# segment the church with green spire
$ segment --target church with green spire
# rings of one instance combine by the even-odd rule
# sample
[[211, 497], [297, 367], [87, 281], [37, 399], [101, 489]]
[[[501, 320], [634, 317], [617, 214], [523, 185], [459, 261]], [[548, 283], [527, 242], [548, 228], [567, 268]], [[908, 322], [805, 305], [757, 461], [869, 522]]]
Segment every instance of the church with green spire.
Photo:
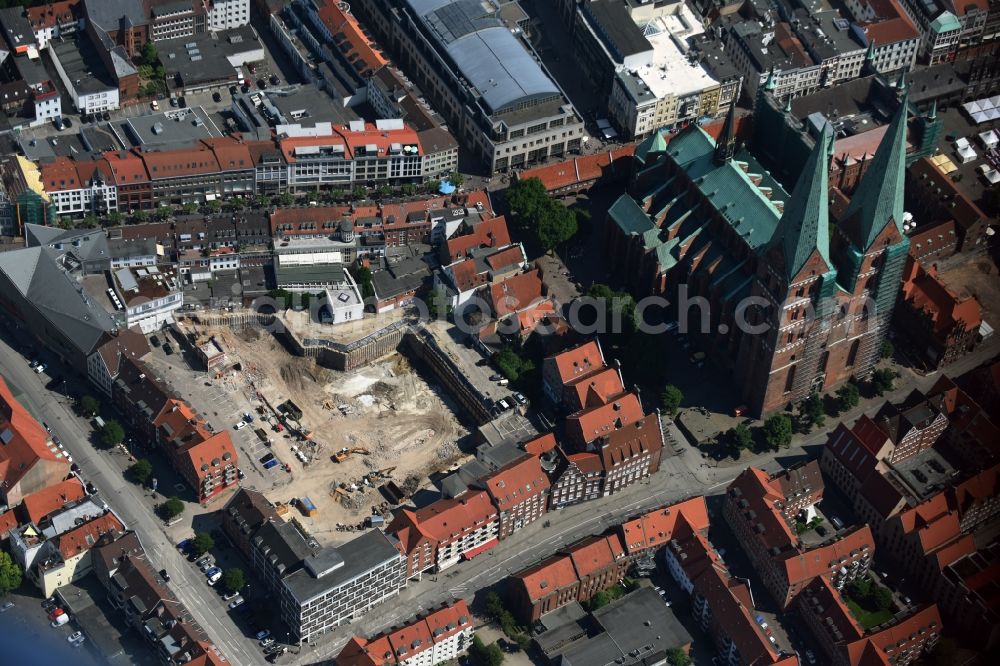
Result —
[[[691, 126], [671, 138], [655, 132], [636, 150], [636, 171], [628, 189], [608, 210], [607, 242], [612, 271], [636, 296], [661, 295], [676, 305], [678, 320], [731, 375], [750, 411], [762, 416], [802, 400], [814, 391], [828, 392], [854, 377], [866, 376], [877, 361], [898, 290], [909, 242], [903, 233], [903, 177], [907, 159], [909, 107], [904, 90], [902, 98], [847, 206], [831, 209], [830, 166], [836, 150], [833, 128], [827, 121], [808, 139], [805, 155], [787, 167], [795, 174], [788, 190], [764, 165], [770, 163], [738, 140], [735, 108], [731, 108], [717, 140], [701, 126]], [[709, 307], [690, 306], [696, 298]]]

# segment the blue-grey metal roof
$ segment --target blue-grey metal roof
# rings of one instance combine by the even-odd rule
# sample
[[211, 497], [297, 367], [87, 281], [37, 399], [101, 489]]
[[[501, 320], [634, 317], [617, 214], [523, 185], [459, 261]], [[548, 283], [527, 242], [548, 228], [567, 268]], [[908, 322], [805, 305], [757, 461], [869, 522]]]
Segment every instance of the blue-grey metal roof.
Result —
[[526, 48], [505, 26], [498, 16], [498, 8], [494, 3], [481, 0], [407, 0], [414, 13], [420, 18], [437, 41], [440, 48], [449, 55], [471, 87], [478, 91], [490, 111], [494, 113], [527, 101], [560, 94], [559, 90]]
[[447, 51], [471, 85], [479, 91], [489, 108], [495, 112], [533, 98], [548, 97], [559, 94], [558, 89], [524, 47], [505, 27], [494, 27], [467, 35], [449, 45]]

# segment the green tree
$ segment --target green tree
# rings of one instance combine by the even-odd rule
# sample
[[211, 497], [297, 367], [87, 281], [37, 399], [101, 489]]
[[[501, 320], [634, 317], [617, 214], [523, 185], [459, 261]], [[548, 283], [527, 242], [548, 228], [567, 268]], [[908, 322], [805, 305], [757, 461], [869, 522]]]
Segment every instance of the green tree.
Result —
[[154, 74], [154, 69], [152, 65], [146, 64], [142, 64], [144, 65], [139, 65], [137, 69], [139, 77], [144, 80], [153, 78]]
[[193, 539], [190, 546], [193, 552], [198, 556], [203, 555], [213, 548], [215, 544], [214, 540], [210, 534], [206, 532], [198, 532]]
[[148, 213], [144, 210], [139, 209], [135, 211], [132, 215], [132, 219], [133, 223], [139, 224], [147, 222], [148, 217]]
[[267, 208], [271, 206], [272, 202], [272, 197], [268, 195], [260, 195], [256, 197], [256, 201], [259, 206], [263, 208]]
[[867, 598], [871, 592], [872, 585], [871, 580], [868, 576], [861, 576], [853, 581], [850, 586], [850, 594], [857, 600], [863, 600]]
[[0, 551], [0, 596], [3, 596], [19, 588], [22, 582], [23, 571], [19, 566], [12, 558], [10, 554], [4, 551]]
[[822, 399], [818, 393], [814, 391], [805, 399], [799, 404], [799, 416], [807, 432], [816, 426], [823, 426], [825, 422], [825, 412]]
[[605, 589], [595, 594], [589, 601], [589, 610], [593, 611], [607, 605], [612, 601], [611, 596]]
[[539, 244], [545, 251], [550, 251], [573, 237], [578, 231], [577, 217], [573, 212], [560, 202], [555, 200], [550, 200], [542, 209], [536, 220], [535, 231]]
[[847, 411], [852, 409], [858, 405], [860, 400], [860, 392], [858, 386], [852, 382], [848, 382], [837, 390], [836, 394], [841, 411]]
[[246, 584], [244, 573], [240, 568], [229, 568], [224, 571], [222, 581], [224, 589], [230, 594], [234, 594], [243, 590]]
[[436, 180], [428, 180], [424, 185], [424, 191], [430, 194], [434, 194], [438, 193], [442, 181]]
[[276, 197], [276, 202], [278, 206], [283, 207], [287, 207], [292, 206], [295, 202], [293, 195], [287, 192], [283, 192]]
[[90, 229], [99, 226], [99, 221], [96, 215], [88, 214], [81, 221], [79, 227]]
[[164, 221], [169, 219], [173, 216], [173, 212], [169, 207], [165, 206], [159, 206], [153, 213], [153, 217], [158, 221]]
[[219, 213], [222, 209], [223, 205], [221, 201], [216, 200], [208, 201], [206, 205], [210, 212], [214, 214]]
[[92, 417], [99, 413], [101, 405], [100, 401], [92, 395], [86, 394], [80, 398], [79, 405], [81, 412], [88, 417]]
[[142, 62], [147, 65], [155, 65], [158, 61], [158, 53], [154, 43], [150, 40], [142, 47], [141, 56]]
[[879, 610], [887, 610], [892, 606], [893, 600], [892, 592], [887, 588], [879, 584], [872, 589], [870, 596], [872, 604]]
[[881, 358], [886, 359], [891, 358], [894, 354], [894, 345], [889, 339], [885, 339], [882, 343], [880, 351]]
[[390, 186], [386, 185], [380, 185], [376, 190], [377, 197], [380, 199], [385, 199], [392, 195], [393, 190]]
[[352, 188], [352, 198], [355, 200], [362, 200], [366, 199], [368, 195], [368, 191], [366, 187], [359, 185]]
[[507, 348], [500, 351], [495, 358], [495, 362], [502, 375], [511, 382], [517, 382], [520, 377], [526, 373], [534, 369], [534, 363], [529, 359], [523, 357], [511, 349]]
[[873, 387], [879, 397], [892, 390], [894, 386], [894, 381], [897, 376], [896, 372], [889, 368], [876, 369], [872, 374], [872, 381]]
[[105, 217], [106, 226], [117, 226], [121, 224], [123, 220], [123, 214], [117, 211], [113, 211]]
[[661, 394], [661, 405], [669, 414], [672, 418], [676, 416], [680, 405], [683, 399], [683, 394], [678, 387], [672, 384], [667, 384]]
[[183, 513], [185, 506], [183, 502], [178, 497], [174, 496], [167, 500], [167, 501], [160, 505], [160, 514], [167, 520], [171, 519]]
[[670, 666], [690, 666], [694, 663], [688, 653], [681, 648], [672, 648], [667, 651], [667, 659]]
[[510, 210], [522, 218], [533, 218], [537, 216], [541, 208], [549, 198], [542, 182], [537, 178], [529, 178], [524, 180], [519, 180], [509, 186], [506, 191], [505, 197]]
[[184, 212], [188, 214], [192, 214], [198, 211], [199, 207], [197, 203], [193, 202], [185, 202], [181, 207]]
[[[586, 293], [589, 298], [603, 302], [605, 313], [613, 333], [619, 333], [629, 336], [637, 330], [636, 318], [636, 303], [634, 297], [623, 291], [616, 291], [604, 284], [594, 283]], [[613, 330], [619, 319], [621, 323], [621, 331]]]
[[447, 303], [447, 297], [444, 291], [440, 288], [435, 287], [428, 292], [425, 302], [427, 306], [429, 315], [432, 321], [451, 314], [452, 307]]
[[485, 666], [501, 666], [504, 660], [504, 654], [495, 643], [486, 646], [478, 635], [473, 636], [473, 643], [470, 652]]
[[729, 448], [733, 450], [735, 456], [737, 457], [742, 450], [748, 449], [752, 446], [753, 440], [752, 433], [747, 425], [741, 422], [729, 429], [726, 433], [726, 441]]
[[329, 191], [329, 198], [334, 201], [338, 201], [347, 200], [349, 193], [346, 189], [342, 188], [335, 188]]
[[403, 195], [408, 197], [413, 196], [417, 193], [417, 186], [411, 183], [405, 183], [400, 187], [400, 191]]
[[763, 426], [764, 440], [769, 448], [776, 451], [780, 448], [789, 446], [792, 436], [792, 425], [791, 420], [786, 414], [774, 414], [767, 419]]
[[447, 179], [453, 185], [457, 188], [460, 188], [465, 181], [464, 175], [456, 171], [450, 174]]
[[125, 433], [123, 428], [117, 420], [109, 419], [105, 424], [101, 430], [100, 439], [105, 448], [112, 448], [117, 446], [124, 441]]
[[371, 270], [367, 267], [362, 266], [356, 267], [352, 267], [349, 269], [352, 276], [357, 284], [363, 298], [366, 299], [375, 295]]
[[128, 468], [128, 473], [133, 480], [139, 484], [144, 484], [151, 478], [153, 471], [153, 467], [149, 460], [143, 458], [138, 460]]

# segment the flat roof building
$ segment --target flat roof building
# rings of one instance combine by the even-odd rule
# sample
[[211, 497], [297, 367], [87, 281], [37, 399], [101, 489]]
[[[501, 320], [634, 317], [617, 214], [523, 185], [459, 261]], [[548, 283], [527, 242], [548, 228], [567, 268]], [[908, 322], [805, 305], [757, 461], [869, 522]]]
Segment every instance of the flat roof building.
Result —
[[516, 21], [507, 22], [498, 0], [396, 0], [387, 3], [363, 0], [353, 5], [371, 18], [370, 25], [411, 58], [422, 59], [407, 71], [430, 96], [437, 107], [450, 122], [453, 133], [464, 138], [466, 144], [493, 172], [518, 167], [579, 148], [583, 134], [583, 125], [572, 104], [544, 69], [527, 43], [520, 38], [521, 30]]

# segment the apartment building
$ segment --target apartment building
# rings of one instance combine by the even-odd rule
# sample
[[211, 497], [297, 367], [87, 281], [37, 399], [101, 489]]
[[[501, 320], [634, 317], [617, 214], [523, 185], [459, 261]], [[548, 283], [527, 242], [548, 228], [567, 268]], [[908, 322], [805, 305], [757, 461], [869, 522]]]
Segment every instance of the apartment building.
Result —
[[[783, 511], [785, 497], [780, 486], [773, 485], [773, 479], [760, 470], [750, 467], [738, 476], [728, 487], [723, 512], [725, 519], [744, 547], [769, 592], [782, 608], [787, 608], [799, 592], [816, 577], [827, 574], [838, 589], [868, 571], [875, 546], [873, 532], [867, 525], [850, 531], [820, 545], [810, 548], [804, 545], [793, 530]], [[815, 497], [809, 492], [806, 497]]]
[[835, 666], [860, 666], [866, 663], [887, 663], [896, 666], [906, 666], [932, 650], [939, 640], [942, 630], [942, 620], [937, 606], [933, 604], [920, 608], [900, 619], [895, 617], [888, 626], [881, 626], [865, 631], [854, 617], [837, 589], [825, 575], [813, 581], [800, 595], [797, 604], [803, 621], [819, 644], [827, 662]]
[[936, 586], [935, 597], [942, 612], [950, 624], [968, 644], [984, 650], [993, 650], [1000, 642], [1000, 613], [997, 609], [996, 571], [1000, 570], [1000, 545], [994, 542], [984, 548], [963, 555], [943, 567]]
[[276, 598], [276, 611], [290, 629], [292, 635], [300, 644], [310, 642], [320, 635], [361, 616], [371, 608], [397, 595], [406, 580], [404, 562], [396, 542], [378, 530], [371, 531], [344, 544], [322, 547], [297, 524], [268, 520], [251, 537], [252, 566]]
[[564, 398], [571, 413], [583, 408], [588, 402], [569, 394], [568, 389], [573, 386], [580, 386], [575, 392], [578, 397], [582, 391], [585, 396], [593, 386], [602, 403], [614, 393], [618, 385], [608, 374], [601, 380], [594, 379], [592, 383], [580, 383], [592, 376], [605, 371], [607, 367], [599, 341], [595, 339], [544, 359], [542, 369], [542, 388], [545, 395], [555, 406], [563, 405]]
[[63, 0], [25, 9], [25, 17], [32, 27], [39, 48], [45, 48], [51, 40], [76, 33], [82, 26], [82, 14], [79, 0]]
[[551, 510], [555, 510], [578, 503], [601, 498], [604, 472], [600, 456], [594, 453], [567, 453], [561, 448], [557, 448], [557, 464], [551, 475], [552, 479], [550, 497]]
[[4, 445], [0, 447], [0, 503], [10, 507], [18, 505], [25, 497], [55, 485], [67, 477], [70, 471], [70, 463], [51, 442], [49, 434], [15, 398], [6, 381], [0, 376], [0, 432]]
[[250, 0], [209, 0], [208, 9], [208, 30], [214, 32], [236, 28], [246, 25], [250, 22]]
[[359, 636], [353, 637], [336, 657], [336, 663], [342, 666], [432, 666], [458, 657], [471, 646], [473, 634], [473, 619], [465, 601], [460, 599], [432, 610], [400, 627], [381, 633], [369, 639]]
[[[9, 532], [9, 543], [11, 555], [32, 582], [49, 598], [57, 589], [81, 578], [92, 571], [91, 549], [107, 534], [124, 530], [123, 524], [98, 495], [85, 496], [75, 501], [64, 500], [60, 497], [45, 498], [36, 495], [33, 501], [59, 508], [45, 514], [38, 522], [28, 522]], [[54, 493], [61, 489], [56, 486], [52, 486]]]
[[550, 558], [535, 566], [514, 574], [509, 581], [508, 598], [517, 617], [527, 624], [535, 623], [545, 614], [574, 601], [585, 602], [596, 594], [617, 584], [625, 572], [630, 562], [626, 555], [619, 536], [612, 534], [592, 537], [576, 543]]
[[395, 536], [400, 543], [407, 560], [407, 577], [412, 578], [429, 569], [442, 571], [458, 563], [462, 558], [470, 559], [495, 546], [499, 541], [499, 513], [492, 503], [488, 492], [484, 490], [471, 490], [455, 498], [442, 498], [420, 509], [412, 510], [403, 508], [397, 511], [386, 532]]
[[499, 514], [498, 539], [504, 539], [523, 527], [541, 518], [547, 511], [550, 484], [537, 456], [527, 455], [520, 460], [505, 466], [483, 477], [481, 481]]
[[848, 0], [846, 6], [854, 20], [851, 26], [852, 33], [867, 50], [866, 61], [874, 71], [884, 74], [892, 74], [904, 68], [912, 69], [915, 64], [921, 42], [921, 36], [919, 31], [902, 7], [899, 0]]
[[777, 99], [802, 96], [818, 90], [823, 84], [823, 67], [808, 52], [789, 23], [772, 21], [768, 24], [751, 21], [731, 21], [725, 39], [730, 56], [735, 66], [744, 77], [743, 84], [750, 95], [755, 97], [758, 90], [770, 79], [773, 84], [773, 92]]
[[351, 7], [366, 19], [366, 26], [375, 31], [396, 55], [399, 66], [419, 85], [431, 102], [445, 117], [453, 134], [492, 171], [504, 171], [580, 149], [584, 132], [583, 123], [572, 104], [540, 64], [516, 23], [507, 23], [496, 0], [394, 0], [390, 2], [362, 0]]

